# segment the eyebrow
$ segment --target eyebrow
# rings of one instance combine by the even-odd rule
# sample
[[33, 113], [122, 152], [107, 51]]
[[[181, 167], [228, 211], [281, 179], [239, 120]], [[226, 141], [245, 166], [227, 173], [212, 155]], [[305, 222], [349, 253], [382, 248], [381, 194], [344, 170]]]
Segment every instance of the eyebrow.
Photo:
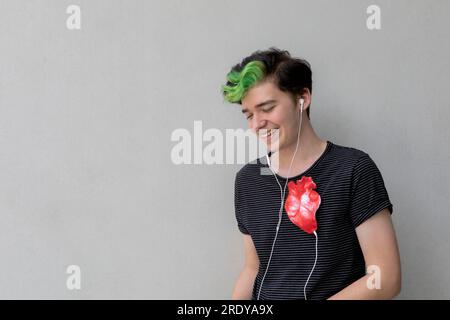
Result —
[[[255, 108], [261, 107], [269, 104], [277, 102], [276, 100], [272, 99], [265, 101], [260, 103], [255, 106]], [[247, 111], [249, 110], [245, 108], [241, 110], [243, 114], [244, 113], [249, 112]]]

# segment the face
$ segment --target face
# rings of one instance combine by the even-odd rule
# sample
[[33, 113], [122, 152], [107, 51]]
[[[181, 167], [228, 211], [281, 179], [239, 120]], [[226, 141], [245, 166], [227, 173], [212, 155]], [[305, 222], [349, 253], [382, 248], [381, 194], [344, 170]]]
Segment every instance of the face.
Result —
[[[273, 147], [278, 138], [278, 149], [281, 150], [296, 143], [297, 138], [300, 115], [298, 100], [296, 106], [291, 95], [278, 89], [278, 88], [272, 81], [266, 81], [251, 88], [241, 101], [242, 105], [242, 111], [247, 120], [249, 128], [266, 144], [269, 150], [273, 150]], [[278, 129], [278, 135], [275, 134], [267, 136], [263, 132], [270, 129]]]

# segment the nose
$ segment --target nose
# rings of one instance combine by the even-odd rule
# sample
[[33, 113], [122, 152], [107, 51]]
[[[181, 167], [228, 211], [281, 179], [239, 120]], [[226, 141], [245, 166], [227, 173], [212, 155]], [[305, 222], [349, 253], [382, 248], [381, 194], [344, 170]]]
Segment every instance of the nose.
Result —
[[251, 124], [251, 129], [255, 131], [256, 134], [260, 129], [265, 127], [266, 125], [266, 120], [262, 119], [258, 114], [258, 116], [255, 114], [252, 119]]

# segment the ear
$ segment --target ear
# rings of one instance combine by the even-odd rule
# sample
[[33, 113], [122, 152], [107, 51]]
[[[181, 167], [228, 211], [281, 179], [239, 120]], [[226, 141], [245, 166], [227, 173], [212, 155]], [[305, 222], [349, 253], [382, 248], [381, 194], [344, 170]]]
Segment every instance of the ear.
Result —
[[300, 107], [299, 101], [302, 97], [304, 99], [303, 110], [304, 111], [305, 111], [309, 108], [311, 101], [311, 94], [308, 88], [304, 88], [302, 93], [297, 95], [296, 96], [296, 104], [297, 102], [299, 109]]

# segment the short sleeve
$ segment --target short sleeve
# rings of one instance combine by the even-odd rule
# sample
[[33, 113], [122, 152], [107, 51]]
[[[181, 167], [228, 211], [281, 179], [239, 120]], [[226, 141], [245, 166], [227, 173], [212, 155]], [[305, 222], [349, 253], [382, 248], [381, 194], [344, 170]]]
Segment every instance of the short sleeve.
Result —
[[235, 195], [234, 199], [235, 211], [235, 215], [237, 222], [238, 228], [242, 234], [249, 234], [249, 232], [244, 224], [245, 208], [240, 192], [238, 175], [236, 175], [235, 180], [235, 189], [234, 191]]
[[381, 173], [374, 162], [366, 152], [365, 154], [358, 159], [353, 169], [352, 176], [352, 187], [350, 203], [350, 214], [354, 229], [375, 214], [384, 209], [388, 208], [391, 215], [393, 211], [393, 206], [389, 198]]

